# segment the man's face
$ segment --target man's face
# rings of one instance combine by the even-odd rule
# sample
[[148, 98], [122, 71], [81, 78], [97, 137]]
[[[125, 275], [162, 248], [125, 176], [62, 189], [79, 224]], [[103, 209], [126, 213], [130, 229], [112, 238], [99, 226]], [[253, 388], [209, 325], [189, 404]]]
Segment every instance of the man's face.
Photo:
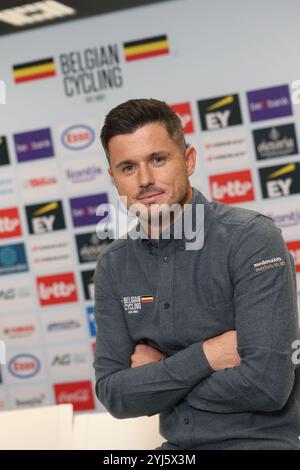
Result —
[[130, 208], [133, 204], [140, 207], [150, 215], [151, 206], [159, 207], [162, 203], [170, 206], [175, 203], [183, 204], [191, 198], [191, 189], [188, 177], [193, 173], [195, 166], [196, 150], [192, 147], [187, 148], [184, 153], [170, 137], [164, 125], [157, 123], [151, 123], [137, 129], [134, 133], [114, 136], [109, 142], [108, 146], [111, 166], [108, 171], [112, 178], [120, 196], [126, 196], [127, 208]]

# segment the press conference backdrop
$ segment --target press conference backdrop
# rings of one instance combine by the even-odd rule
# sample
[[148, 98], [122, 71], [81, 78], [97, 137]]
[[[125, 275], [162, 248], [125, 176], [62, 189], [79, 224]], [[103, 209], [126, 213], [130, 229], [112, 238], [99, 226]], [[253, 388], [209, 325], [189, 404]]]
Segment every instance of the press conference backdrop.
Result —
[[[292, 102], [293, 82], [300, 78], [298, 45], [300, 41], [299, 25], [300, 7], [298, 0], [241, 2], [237, 0], [176, 0], [170, 2], [114, 13], [0, 38], [0, 78], [6, 82], [6, 104], [0, 106], [0, 338], [7, 346], [7, 363], [1, 367], [0, 409], [32, 407], [68, 402], [73, 403], [75, 411], [103, 409], [94, 396], [93, 350], [95, 345], [95, 328], [93, 314], [93, 274], [97, 256], [107, 243], [95, 235], [95, 227], [102, 219], [95, 214], [97, 206], [117, 202], [117, 193], [107, 174], [107, 163], [99, 142], [99, 132], [106, 114], [112, 107], [129, 98], [153, 97], [167, 101], [182, 119], [187, 141], [198, 148], [198, 164], [191, 182], [210, 199], [244, 207], [253, 208], [271, 216], [281, 228], [296, 264], [298, 281], [298, 300], [300, 296], [300, 105]], [[111, 218], [108, 228], [114, 233], [115, 227]]]

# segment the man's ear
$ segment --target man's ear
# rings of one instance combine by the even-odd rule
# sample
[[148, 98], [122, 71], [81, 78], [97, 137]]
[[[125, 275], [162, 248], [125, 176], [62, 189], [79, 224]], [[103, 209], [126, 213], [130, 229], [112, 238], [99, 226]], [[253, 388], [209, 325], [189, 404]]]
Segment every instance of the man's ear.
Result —
[[188, 176], [191, 176], [194, 172], [196, 164], [196, 160], [197, 152], [194, 146], [191, 145], [186, 148], [185, 153], [186, 166], [187, 168]]

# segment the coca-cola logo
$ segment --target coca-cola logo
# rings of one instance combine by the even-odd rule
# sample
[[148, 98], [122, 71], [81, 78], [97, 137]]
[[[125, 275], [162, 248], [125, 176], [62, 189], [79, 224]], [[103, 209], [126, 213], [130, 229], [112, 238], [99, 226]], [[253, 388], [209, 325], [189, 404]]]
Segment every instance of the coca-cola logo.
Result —
[[87, 390], [83, 389], [78, 389], [77, 391], [71, 392], [62, 391], [62, 392], [58, 394], [58, 399], [60, 403], [82, 403], [87, 402], [89, 398], [89, 394]]
[[59, 384], [55, 384], [54, 388], [56, 399], [56, 404], [66, 403], [70, 403], [73, 405], [74, 411], [89, 410], [94, 409], [95, 407], [92, 385], [90, 381], [84, 381], [80, 382], [76, 382]]

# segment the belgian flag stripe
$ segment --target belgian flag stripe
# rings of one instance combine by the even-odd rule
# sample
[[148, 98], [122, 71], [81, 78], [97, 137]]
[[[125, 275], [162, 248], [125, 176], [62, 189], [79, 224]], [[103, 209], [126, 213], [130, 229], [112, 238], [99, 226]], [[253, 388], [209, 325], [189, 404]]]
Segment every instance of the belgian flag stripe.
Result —
[[124, 52], [126, 61], [130, 61], [152, 57], [169, 53], [169, 44], [166, 35], [162, 35], [124, 43]]
[[131, 54], [149, 52], [155, 50], [161, 50], [168, 49], [168, 41], [159, 41], [161, 42], [145, 44], [126, 48], [126, 55], [130, 55]]
[[37, 74], [53, 71], [55, 72], [55, 68], [54, 64], [47, 64], [43, 65], [40, 65], [32, 67], [25, 68], [21, 70], [18, 70], [14, 71], [14, 78], [18, 78], [31, 75], [39, 75]]
[[130, 61], [152, 57], [160, 55], [168, 54], [169, 52], [169, 50], [167, 49], [165, 50], [154, 51], [150, 52], [137, 54], [126, 56], [126, 61]]
[[19, 70], [24, 68], [33, 67], [37, 66], [51, 63], [54, 64], [54, 59], [50, 57], [51, 58], [48, 58], [31, 62], [24, 63], [18, 64], [13, 66], [13, 70]]
[[142, 302], [153, 302], [153, 298], [154, 300], [153, 296], [144, 296], [141, 298]]
[[55, 70], [53, 71], [51, 71], [37, 74], [27, 75], [17, 78], [15, 78], [15, 82], [18, 83], [19, 83], [32, 80], [45, 78], [56, 75]]
[[153, 43], [167, 40], [167, 35], [159, 35], [161, 36], [156, 36], [133, 41], [125, 42], [123, 45], [125, 49], [129, 47], [131, 47]]

